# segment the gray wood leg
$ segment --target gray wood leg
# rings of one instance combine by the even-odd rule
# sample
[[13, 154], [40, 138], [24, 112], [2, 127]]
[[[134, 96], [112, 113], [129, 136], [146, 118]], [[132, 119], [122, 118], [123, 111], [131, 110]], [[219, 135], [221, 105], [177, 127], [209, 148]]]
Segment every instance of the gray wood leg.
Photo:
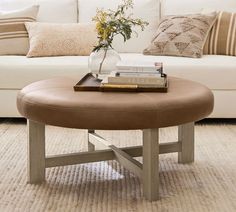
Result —
[[143, 130], [143, 194], [146, 199], [150, 201], [153, 201], [158, 200], [159, 196], [159, 137], [159, 130], [157, 129], [146, 129], [148, 130]]
[[40, 183], [44, 181], [45, 179], [45, 125], [40, 123], [35, 122], [31, 120], [27, 120], [28, 132], [28, 182], [32, 184]]
[[181, 150], [178, 154], [178, 162], [181, 163], [189, 163], [194, 162], [194, 122], [190, 123], [189, 123], [182, 125], [181, 124], [178, 128], [178, 139], [180, 143], [181, 141]]
[[96, 131], [94, 130], [88, 130], [87, 137], [88, 151], [90, 152], [95, 151], [95, 145], [89, 141], [89, 133], [93, 133]]

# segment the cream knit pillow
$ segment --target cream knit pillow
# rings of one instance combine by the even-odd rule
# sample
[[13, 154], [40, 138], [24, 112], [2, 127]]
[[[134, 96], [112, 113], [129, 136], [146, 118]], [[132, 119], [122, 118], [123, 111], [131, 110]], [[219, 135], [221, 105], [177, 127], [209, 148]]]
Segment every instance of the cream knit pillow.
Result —
[[29, 34], [30, 46], [29, 53], [28, 51], [27, 57], [35, 57], [58, 56], [71, 56], [75, 55], [86, 56], [90, 54], [93, 48], [97, 42], [97, 35], [95, 29], [95, 24], [60, 24], [38, 23], [31, 23], [27, 22], [25, 25]]

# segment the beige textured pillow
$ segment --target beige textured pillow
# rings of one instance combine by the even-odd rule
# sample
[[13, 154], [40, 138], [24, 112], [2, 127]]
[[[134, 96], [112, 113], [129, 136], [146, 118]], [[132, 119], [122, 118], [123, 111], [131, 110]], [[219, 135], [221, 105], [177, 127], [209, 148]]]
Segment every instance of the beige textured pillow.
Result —
[[35, 57], [58, 56], [71, 56], [75, 55], [86, 56], [90, 54], [93, 48], [97, 42], [97, 35], [95, 29], [95, 24], [60, 24], [38, 23], [30, 23], [26, 22], [25, 25], [29, 34], [30, 44], [30, 48], [27, 57]]
[[143, 53], [147, 55], [159, 55], [180, 56], [197, 58], [201, 57], [203, 53], [203, 49], [207, 36], [215, 21], [218, 13], [214, 12], [209, 14], [199, 14], [176, 16], [168, 16], [163, 19], [160, 24], [158, 28], [157, 33], [148, 48], [145, 49]]
[[212, 29], [209, 34], [206, 42], [204, 48], [204, 54], [224, 55], [235, 56], [236, 56], [236, 13], [222, 12], [220, 12], [216, 21]]
[[32, 6], [30, 7], [16, 11], [7, 11], [9, 12], [0, 11], [0, 55], [26, 55], [29, 49], [29, 45], [28, 34], [25, 27], [24, 22], [29, 21], [27, 22], [31, 22], [36, 21], [37, 13], [38, 15], [39, 6]]

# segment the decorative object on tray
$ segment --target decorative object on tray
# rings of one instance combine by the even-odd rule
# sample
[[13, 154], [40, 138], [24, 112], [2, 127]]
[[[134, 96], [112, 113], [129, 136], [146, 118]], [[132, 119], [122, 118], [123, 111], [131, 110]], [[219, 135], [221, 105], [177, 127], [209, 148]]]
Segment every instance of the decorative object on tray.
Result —
[[96, 16], [92, 19], [96, 24], [96, 28], [98, 36], [98, 45], [94, 47], [93, 51], [89, 58], [89, 69], [98, 77], [99, 74], [106, 74], [113, 70], [115, 70], [117, 62], [120, 61], [120, 57], [118, 53], [113, 49], [112, 44], [113, 40], [116, 35], [122, 35], [125, 42], [131, 38], [132, 32], [132, 26], [140, 26], [143, 31], [148, 23], [140, 19], [132, 18], [132, 14], [127, 14], [128, 10], [133, 8], [133, 0], [123, 0], [123, 4], [119, 5], [116, 11], [110, 10], [98, 9]]
[[114, 70], [116, 69], [116, 65], [121, 59], [118, 53], [114, 49], [110, 48], [104, 49], [103, 48], [97, 51], [94, 51], [90, 54], [89, 59], [89, 68], [92, 73], [96, 74], [97, 77], [101, 77], [101, 75], [104, 75], [109, 74], [110, 70]]
[[[92, 73], [86, 74], [74, 87], [74, 91], [101, 91], [124, 92], [167, 92], [168, 88], [168, 80], [167, 75], [163, 73], [163, 68], [161, 64], [161, 68], [154, 71], [142, 71], [140, 72], [127, 70], [113, 71], [107, 76], [102, 80], [94, 77]], [[159, 67], [161, 63], [158, 63]]]

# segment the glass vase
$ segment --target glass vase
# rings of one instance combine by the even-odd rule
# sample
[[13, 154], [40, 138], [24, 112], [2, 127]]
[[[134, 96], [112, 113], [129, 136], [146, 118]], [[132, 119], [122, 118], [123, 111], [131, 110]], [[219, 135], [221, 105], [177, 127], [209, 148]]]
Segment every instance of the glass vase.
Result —
[[116, 66], [116, 65], [121, 59], [119, 55], [113, 48], [105, 49], [103, 48], [99, 50], [91, 53], [89, 57], [88, 65], [91, 72], [100, 78], [103, 78], [101, 77], [108, 74], [112, 71], [117, 69]]

